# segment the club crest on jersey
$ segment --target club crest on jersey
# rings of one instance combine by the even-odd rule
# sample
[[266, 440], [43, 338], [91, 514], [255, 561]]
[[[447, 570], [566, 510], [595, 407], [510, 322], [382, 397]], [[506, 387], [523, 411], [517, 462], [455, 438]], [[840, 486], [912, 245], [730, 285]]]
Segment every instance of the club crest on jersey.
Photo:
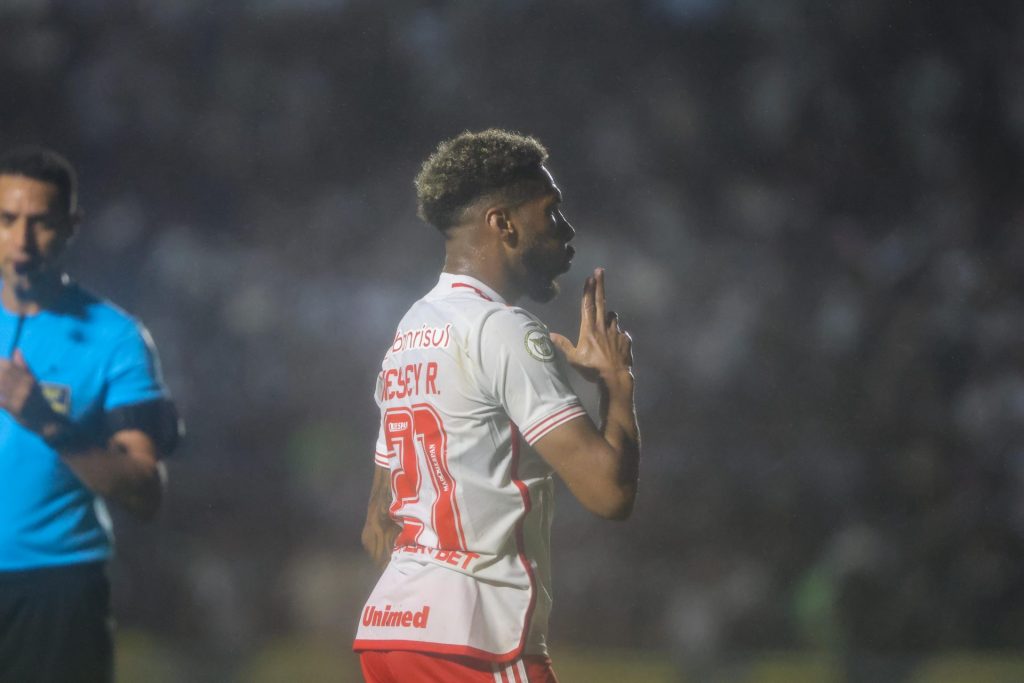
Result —
[[555, 351], [554, 346], [546, 332], [537, 326], [529, 329], [526, 333], [524, 341], [525, 346], [529, 354], [536, 359], [543, 362], [551, 362], [555, 357]]
[[70, 414], [71, 394], [70, 386], [47, 382], [39, 382], [41, 393], [53, 411], [59, 415], [66, 416]]

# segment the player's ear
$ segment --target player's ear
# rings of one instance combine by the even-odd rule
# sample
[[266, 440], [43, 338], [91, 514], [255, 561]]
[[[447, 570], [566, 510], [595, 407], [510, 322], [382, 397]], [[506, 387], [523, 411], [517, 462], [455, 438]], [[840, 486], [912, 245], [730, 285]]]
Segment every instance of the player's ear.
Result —
[[515, 245], [518, 239], [518, 231], [507, 208], [495, 206], [487, 209], [485, 215], [485, 220], [488, 226], [498, 237], [503, 242], [507, 243], [511, 246]]

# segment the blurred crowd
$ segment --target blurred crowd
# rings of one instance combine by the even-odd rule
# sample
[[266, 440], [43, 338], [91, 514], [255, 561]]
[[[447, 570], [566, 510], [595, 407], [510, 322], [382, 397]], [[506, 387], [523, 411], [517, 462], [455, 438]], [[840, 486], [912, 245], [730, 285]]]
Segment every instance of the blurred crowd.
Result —
[[377, 424], [372, 389], [379, 361], [405, 308], [432, 285], [442, 262], [440, 237], [416, 219], [412, 176], [439, 140], [467, 129], [505, 126], [543, 139], [577, 233], [577, 260], [554, 303], [531, 307], [563, 334], [574, 330], [582, 278], [595, 265], [607, 266], [610, 298], [636, 340], [639, 411], [645, 443], [641, 496], [634, 518], [621, 526], [590, 518], [562, 489], [556, 518], [554, 643], [669, 648], [691, 667], [712, 666], [730, 653], [779, 648], [820, 648], [851, 655], [1024, 647], [1024, 7], [1009, 0], [951, 3], [718, 0], [394, 2], [364, 0], [104, 1], [18, 0], [0, 5], [0, 146], [39, 142], [64, 151], [80, 169], [86, 220], [68, 268], [78, 280], [143, 318], [157, 339], [167, 379], [189, 423], [189, 439], [172, 466], [167, 508], [156, 526], [121, 519], [115, 589], [119, 619], [231, 662], [281, 633], [318, 633], [344, 646], [375, 575], [358, 547]]

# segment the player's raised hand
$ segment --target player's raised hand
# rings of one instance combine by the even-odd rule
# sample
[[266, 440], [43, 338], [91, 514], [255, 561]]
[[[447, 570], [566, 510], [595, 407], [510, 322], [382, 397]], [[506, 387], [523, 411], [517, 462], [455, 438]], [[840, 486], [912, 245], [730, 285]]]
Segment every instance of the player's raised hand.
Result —
[[585, 378], [591, 381], [611, 382], [624, 375], [630, 375], [633, 362], [632, 349], [632, 339], [628, 332], [620, 328], [618, 316], [615, 311], [607, 311], [605, 289], [605, 270], [599, 267], [586, 279], [581, 305], [581, 322], [578, 342], [574, 345], [568, 338], [556, 333], [551, 334], [552, 341], [565, 355], [570, 364]]

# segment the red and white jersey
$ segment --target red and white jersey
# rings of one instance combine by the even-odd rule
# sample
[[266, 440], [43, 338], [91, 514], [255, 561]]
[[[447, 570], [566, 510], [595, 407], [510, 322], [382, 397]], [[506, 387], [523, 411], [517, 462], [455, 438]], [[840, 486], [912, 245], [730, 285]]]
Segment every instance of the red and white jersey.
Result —
[[443, 273], [436, 287], [408, 310], [382, 363], [375, 393], [382, 415], [375, 457], [376, 464], [390, 469], [393, 501], [390, 514], [402, 527], [389, 564], [364, 607], [354, 646], [356, 650], [399, 649], [472, 656], [500, 663], [525, 654], [546, 654], [545, 636], [551, 600], [549, 536], [554, 482], [550, 465], [521, 443], [532, 444], [556, 427], [587, 414], [567, 381], [564, 360], [555, 350], [545, 326], [526, 310], [506, 305], [497, 293], [473, 278]]

